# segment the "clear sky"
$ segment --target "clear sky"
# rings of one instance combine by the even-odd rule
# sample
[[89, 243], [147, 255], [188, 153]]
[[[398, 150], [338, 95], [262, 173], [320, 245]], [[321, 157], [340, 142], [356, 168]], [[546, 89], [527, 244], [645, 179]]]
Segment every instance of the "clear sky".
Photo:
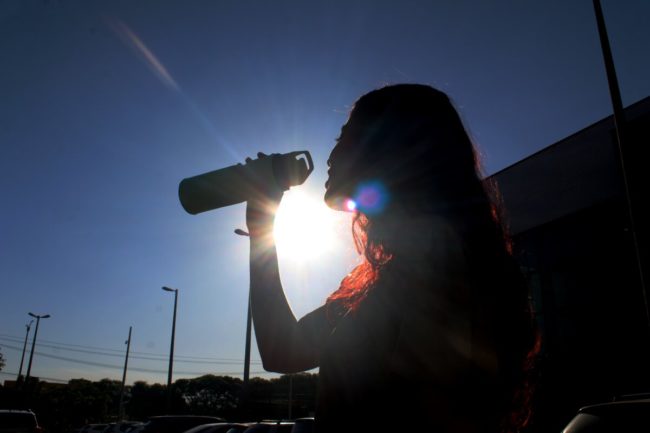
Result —
[[[53, 316], [41, 321], [32, 375], [51, 378], [119, 378], [128, 327], [134, 326], [129, 380], [165, 381], [174, 295], [160, 290], [163, 285], [179, 288], [175, 378], [208, 373], [242, 375], [248, 278], [247, 239], [232, 233], [244, 224], [244, 204], [195, 216], [187, 215], [178, 203], [177, 186], [182, 178], [234, 164], [259, 151], [276, 152], [309, 149], [317, 167], [306, 183], [290, 192], [282, 208], [281, 271], [287, 295], [298, 317], [319, 306], [357, 261], [350, 239], [348, 218], [322, 206], [327, 156], [355, 98], [381, 85], [402, 82], [428, 83], [450, 94], [481, 151], [487, 173], [492, 173], [612, 113], [591, 0], [507, 1], [285, 1], [58, 1], [0, 0], [0, 347], [7, 360], [6, 373], [17, 373], [29, 311]], [[625, 105], [650, 96], [650, 2], [602, 0]], [[252, 372], [262, 371], [254, 344]]]

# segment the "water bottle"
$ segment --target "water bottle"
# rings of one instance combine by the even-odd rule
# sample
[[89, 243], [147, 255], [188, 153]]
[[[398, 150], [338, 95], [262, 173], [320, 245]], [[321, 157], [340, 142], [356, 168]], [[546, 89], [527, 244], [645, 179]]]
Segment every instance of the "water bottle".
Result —
[[[238, 164], [184, 179], [179, 183], [179, 198], [184, 209], [191, 214], [195, 214], [243, 202], [258, 194], [270, 185], [274, 185], [284, 191], [292, 187], [303, 183], [313, 170], [313, 164], [310, 153], [306, 151], [297, 151], [284, 154], [276, 154], [247, 161], [245, 164]], [[298, 158], [302, 154], [304, 158]]]

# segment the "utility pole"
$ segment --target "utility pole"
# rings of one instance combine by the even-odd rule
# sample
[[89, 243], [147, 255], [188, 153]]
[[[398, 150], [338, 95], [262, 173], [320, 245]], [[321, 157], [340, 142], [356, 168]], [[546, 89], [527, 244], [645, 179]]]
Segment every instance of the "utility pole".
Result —
[[32, 317], [36, 318], [37, 323], [36, 324], [35, 332], [33, 338], [30, 356], [28, 367], [25, 380], [25, 383], [27, 383], [30, 377], [33, 358], [36, 340], [39, 327], [40, 320], [41, 318], [45, 319], [50, 317], [50, 314], [41, 315], [37, 315], [30, 312], [28, 314]]
[[250, 361], [252, 317], [251, 304], [251, 300], [250, 289], [249, 291], [248, 305], [247, 312], [247, 323], [245, 341], [245, 348], [244, 371], [243, 383], [241, 399], [241, 404], [245, 413], [248, 409], [249, 391]]
[[288, 410], [288, 419], [290, 420], [292, 419], [292, 415], [293, 395], [293, 376], [291, 373], [289, 376], [289, 392], [288, 401], [289, 405]]
[[650, 311], [641, 256], [639, 246], [638, 238], [635, 226], [633, 204], [630, 189], [628, 174], [626, 170], [626, 158], [627, 144], [625, 131], [626, 127], [625, 114], [612, 55], [602, 10], [599, 0], [593, 0], [594, 7], [603, 57], [605, 65], [614, 115], [614, 119], [619, 153], [619, 158], [622, 171], [627, 209], [634, 251], [636, 259], [640, 284], [645, 310], [647, 324], [650, 331]]
[[21, 361], [17, 378], [17, 382], [19, 381], [22, 375], [23, 364], [26, 351], [26, 347], [31, 326], [33, 322], [33, 320], [31, 320], [26, 326], [26, 334], [24, 342], [24, 345], [21, 358]]
[[125, 384], [128, 365], [128, 361], [130, 349], [132, 330], [132, 325], [129, 328], [128, 340], [126, 342], [127, 346], [124, 367], [121, 388], [119, 406], [118, 410], [119, 414], [119, 421], [122, 421], [124, 417], [123, 403], [125, 388]]
[[163, 290], [170, 292], [174, 292], [174, 306], [172, 327], [172, 331], [170, 348], [169, 365], [168, 370], [167, 393], [167, 408], [168, 414], [171, 410], [172, 392], [172, 382], [173, 360], [174, 352], [175, 330], [177, 307], [178, 293], [178, 289], [174, 289], [167, 287], [162, 287]]
[[250, 294], [249, 292], [248, 307], [247, 319], [246, 336], [245, 342], [244, 379], [244, 384], [245, 388], [248, 385], [250, 372], [250, 362], [251, 340], [251, 329], [252, 319], [250, 298]]

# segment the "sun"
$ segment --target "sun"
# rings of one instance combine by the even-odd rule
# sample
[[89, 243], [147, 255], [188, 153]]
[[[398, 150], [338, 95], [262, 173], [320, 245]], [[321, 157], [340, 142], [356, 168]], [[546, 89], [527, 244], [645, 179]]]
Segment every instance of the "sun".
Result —
[[282, 258], [298, 262], [302, 262], [316, 259], [334, 250], [340, 241], [339, 232], [346, 216], [342, 213], [329, 209], [321, 197], [317, 198], [299, 190], [293, 190], [285, 193], [276, 215], [274, 233], [278, 254]]

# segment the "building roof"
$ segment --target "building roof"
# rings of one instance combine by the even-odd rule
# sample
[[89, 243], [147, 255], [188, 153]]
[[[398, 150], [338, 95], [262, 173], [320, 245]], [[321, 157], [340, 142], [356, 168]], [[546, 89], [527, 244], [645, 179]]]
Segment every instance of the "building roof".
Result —
[[[506, 218], [511, 234], [515, 235], [535, 227], [600, 203], [614, 199], [624, 197], [621, 170], [613, 116], [609, 116], [492, 175], [490, 179], [497, 182], [506, 212]], [[628, 123], [632, 123], [640, 119], [650, 118], [650, 96], [626, 108], [625, 112]]]

